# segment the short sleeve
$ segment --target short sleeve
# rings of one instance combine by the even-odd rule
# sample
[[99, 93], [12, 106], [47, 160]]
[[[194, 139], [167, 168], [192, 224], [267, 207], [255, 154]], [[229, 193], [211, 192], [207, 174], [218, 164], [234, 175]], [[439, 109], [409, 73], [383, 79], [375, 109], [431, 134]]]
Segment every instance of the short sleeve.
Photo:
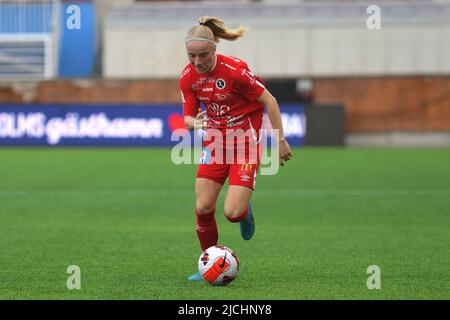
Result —
[[236, 72], [233, 79], [233, 90], [237, 93], [242, 96], [249, 101], [256, 101], [261, 95], [264, 91], [265, 87], [260, 78], [256, 76], [251, 72], [247, 69], [243, 68], [239, 68]]
[[185, 76], [180, 78], [179, 83], [181, 92], [181, 96], [183, 105], [183, 112], [184, 116], [191, 116], [195, 117], [197, 115], [200, 105], [199, 101], [195, 95], [191, 88], [190, 83], [188, 80], [188, 77]]

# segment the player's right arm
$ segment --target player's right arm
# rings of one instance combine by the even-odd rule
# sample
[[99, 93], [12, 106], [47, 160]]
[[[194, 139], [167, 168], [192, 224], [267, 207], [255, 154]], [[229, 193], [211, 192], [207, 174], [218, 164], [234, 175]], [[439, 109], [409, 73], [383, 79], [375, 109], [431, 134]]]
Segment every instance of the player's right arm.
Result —
[[206, 121], [205, 112], [201, 112], [200, 103], [192, 90], [189, 75], [189, 71], [184, 70], [181, 77], [179, 81], [183, 106], [183, 112], [185, 124], [188, 130], [197, 129], [203, 129], [206, 125]]

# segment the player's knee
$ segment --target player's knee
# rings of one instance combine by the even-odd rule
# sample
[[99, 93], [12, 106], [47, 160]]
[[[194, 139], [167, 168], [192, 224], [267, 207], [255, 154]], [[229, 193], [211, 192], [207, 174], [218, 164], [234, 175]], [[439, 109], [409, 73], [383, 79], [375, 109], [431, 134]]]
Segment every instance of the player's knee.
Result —
[[196, 208], [197, 214], [202, 215], [206, 215], [212, 213], [215, 209], [215, 204], [211, 204], [199, 202], [197, 202]]
[[224, 213], [227, 219], [231, 222], [237, 222], [242, 220], [245, 215], [246, 211], [240, 208], [234, 207], [232, 208], [225, 208], [225, 209]]

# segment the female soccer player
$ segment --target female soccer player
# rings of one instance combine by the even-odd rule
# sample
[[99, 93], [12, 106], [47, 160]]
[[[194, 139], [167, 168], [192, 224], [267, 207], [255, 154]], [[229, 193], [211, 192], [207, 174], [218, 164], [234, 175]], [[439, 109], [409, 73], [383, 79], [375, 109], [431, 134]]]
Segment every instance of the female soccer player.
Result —
[[[276, 100], [265, 87], [262, 80], [250, 72], [247, 63], [240, 59], [215, 53], [218, 39], [235, 40], [245, 34], [246, 28], [230, 29], [226, 28], [223, 21], [215, 17], [199, 17], [199, 25], [193, 27], [188, 31], [185, 42], [189, 63], [182, 71], [179, 82], [182, 95], [185, 124], [188, 129], [206, 129], [207, 134], [214, 129], [222, 134], [225, 142], [213, 144], [223, 146], [223, 151], [227, 155], [231, 149], [236, 152], [231, 156], [231, 160], [220, 161], [217, 149], [211, 148], [212, 144], [204, 145], [201, 162], [198, 168], [196, 178], [196, 198], [197, 234], [203, 251], [218, 243], [218, 231], [215, 218], [216, 202], [221, 189], [226, 179], [229, 178], [229, 185], [224, 204], [224, 214], [230, 222], [240, 222], [241, 236], [248, 241], [256, 231], [250, 199], [255, 185], [255, 180], [259, 165], [259, 155], [256, 161], [249, 161], [248, 153], [243, 159], [235, 156], [244, 148], [258, 144], [265, 105], [273, 129], [278, 129], [279, 149], [279, 159], [281, 166], [292, 157], [291, 149], [285, 138], [278, 104]], [[250, 133], [229, 141], [230, 131]], [[202, 275], [197, 273], [187, 278], [193, 281], [200, 280]], [[201, 102], [206, 106], [206, 110], [201, 111]]]

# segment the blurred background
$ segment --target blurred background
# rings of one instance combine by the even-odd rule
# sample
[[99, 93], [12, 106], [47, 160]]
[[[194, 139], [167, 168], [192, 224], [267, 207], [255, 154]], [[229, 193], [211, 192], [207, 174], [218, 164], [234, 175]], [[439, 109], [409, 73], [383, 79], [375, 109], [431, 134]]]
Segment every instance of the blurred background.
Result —
[[[394, 1], [313, 1], [309, 0], [211, 1], [155, 1], [121, 0], [69, 1], [59, 0], [1, 0], [0, 5], [0, 145], [169, 145], [170, 131], [180, 126], [181, 105], [177, 78], [187, 61], [184, 45], [185, 32], [203, 15], [218, 16], [233, 28], [241, 24], [249, 28], [248, 35], [235, 42], [221, 41], [217, 52], [246, 60], [253, 72], [263, 77], [269, 90], [278, 98], [283, 114], [283, 121], [290, 141], [295, 145], [398, 146], [450, 147], [450, 0]], [[48, 135], [60, 137], [53, 140]]]
[[[450, 0], [392, 1], [274, 1], [166, 1], [100, 0], [94, 1], [0, 0], [0, 262], [0, 299], [237, 299], [449, 299], [450, 289], [448, 280], [450, 203]], [[218, 197], [216, 214], [220, 232], [220, 243], [234, 249], [242, 263], [239, 278], [225, 290], [187, 282], [186, 277], [196, 270], [200, 249], [195, 229], [195, 165], [176, 165], [171, 159], [172, 131], [184, 126], [178, 78], [188, 61], [184, 45], [185, 34], [202, 15], [219, 16], [231, 29], [244, 24], [250, 31], [236, 42], [220, 41], [217, 52], [246, 60], [252, 71], [262, 77], [279, 102], [286, 137], [293, 148], [294, 158], [274, 176], [259, 175], [252, 202], [258, 227], [253, 241], [241, 240], [238, 225], [227, 222], [223, 214], [225, 191]], [[382, 290], [373, 290], [368, 281], [368, 266], [376, 265], [382, 269]], [[81, 267], [82, 291], [68, 286], [68, 265]]]

